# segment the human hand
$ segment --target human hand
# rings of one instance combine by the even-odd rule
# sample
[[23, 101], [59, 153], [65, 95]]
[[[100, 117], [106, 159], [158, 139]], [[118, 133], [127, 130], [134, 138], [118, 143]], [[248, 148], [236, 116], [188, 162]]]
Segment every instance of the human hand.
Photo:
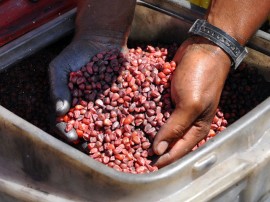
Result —
[[[103, 2], [92, 0], [79, 1], [77, 18], [76, 19], [76, 33], [74, 38], [70, 44], [49, 64], [49, 71], [51, 90], [51, 96], [56, 116], [61, 116], [65, 114], [69, 111], [71, 104], [71, 97], [68, 87], [69, 72], [79, 71], [93, 56], [102, 51], [115, 48], [123, 51], [125, 50], [130, 27], [133, 17], [136, 1], [132, 0], [125, 1], [121, 0], [117, 0], [113, 2], [107, 0], [101, 1]], [[59, 123], [56, 123], [56, 132], [68, 142], [75, 142], [78, 138], [75, 130], [73, 128], [70, 132], [65, 132], [66, 125], [63, 121]]]
[[155, 166], [162, 167], [175, 161], [191, 151], [197, 143], [201, 141], [209, 132], [211, 122], [215, 114], [224, 84], [230, 69], [231, 62], [229, 56], [221, 49], [209, 41], [201, 37], [195, 36], [186, 40], [179, 48], [173, 60], [178, 64], [172, 78], [171, 89], [171, 96], [175, 106], [174, 110], [167, 122], [163, 125], [154, 139], [153, 150], [159, 157], [155, 163]]
[[[94, 41], [74, 40], [59, 54], [50, 64], [50, 73], [51, 95], [52, 99], [55, 110], [55, 116], [61, 116], [67, 113], [71, 106], [71, 100], [72, 100], [69, 88], [68, 89], [69, 73], [71, 72], [75, 72], [82, 68], [94, 55], [107, 49], [113, 48], [124, 49], [125, 46], [121, 47], [116, 44], [110, 44], [102, 43]], [[56, 132], [63, 138], [68, 142], [75, 142], [78, 138], [75, 130], [73, 129], [68, 132], [65, 131], [66, 123], [60, 122], [56, 124]]]

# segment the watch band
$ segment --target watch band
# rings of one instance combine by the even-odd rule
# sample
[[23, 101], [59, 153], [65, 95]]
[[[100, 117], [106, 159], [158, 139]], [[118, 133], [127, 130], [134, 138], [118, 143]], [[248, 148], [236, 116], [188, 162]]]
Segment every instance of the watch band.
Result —
[[190, 29], [189, 32], [190, 33], [201, 36], [208, 39], [209, 40], [217, 45], [225, 51], [231, 58], [233, 62], [232, 65], [236, 69], [248, 53], [247, 49], [239, 44], [236, 39], [235, 39], [220, 29], [210, 24], [205, 20], [199, 19], [197, 19]]

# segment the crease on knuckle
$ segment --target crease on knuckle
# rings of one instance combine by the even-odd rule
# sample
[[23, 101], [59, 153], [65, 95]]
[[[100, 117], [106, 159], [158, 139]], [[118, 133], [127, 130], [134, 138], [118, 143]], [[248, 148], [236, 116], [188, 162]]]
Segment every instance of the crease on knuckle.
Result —
[[182, 137], [184, 133], [185, 129], [185, 127], [180, 124], [175, 125], [172, 129], [172, 134], [173, 134], [172, 138], [174, 139], [178, 139]]
[[202, 139], [207, 136], [208, 133], [210, 129], [210, 125], [207, 125], [209, 124], [203, 122], [201, 126], [198, 128], [198, 132], [196, 134], [195, 132], [195, 137], [199, 139]]

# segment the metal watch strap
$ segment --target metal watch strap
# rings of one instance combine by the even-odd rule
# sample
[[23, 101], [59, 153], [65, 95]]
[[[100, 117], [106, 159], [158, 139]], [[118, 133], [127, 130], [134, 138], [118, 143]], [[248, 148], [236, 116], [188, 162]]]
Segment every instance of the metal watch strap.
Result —
[[232, 66], [236, 69], [248, 53], [247, 49], [239, 44], [236, 39], [235, 39], [220, 29], [210, 24], [205, 20], [199, 19], [197, 19], [190, 29], [189, 32], [190, 33], [201, 36], [208, 39], [209, 40], [217, 45], [225, 51], [231, 58], [233, 62]]

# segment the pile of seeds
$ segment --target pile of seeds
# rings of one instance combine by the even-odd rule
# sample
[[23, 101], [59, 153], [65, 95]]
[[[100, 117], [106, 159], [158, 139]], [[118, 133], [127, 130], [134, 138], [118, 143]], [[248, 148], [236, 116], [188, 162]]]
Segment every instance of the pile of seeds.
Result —
[[150, 165], [151, 161], [147, 158], [151, 153], [150, 146], [156, 133], [169, 117], [173, 107], [170, 98], [170, 81], [172, 73], [176, 66], [174, 62], [165, 62], [167, 53], [167, 49], [148, 46], [146, 52], [140, 48], [134, 49], [130, 49], [127, 57], [115, 50], [110, 51], [97, 54], [88, 64], [79, 71], [70, 73], [70, 81], [68, 85], [73, 96], [72, 106], [68, 114], [59, 120], [67, 123], [66, 130], [67, 132], [74, 128], [80, 138], [88, 143], [88, 149], [91, 157], [107, 165], [123, 172], [136, 173], [141, 173], [150, 172], [158, 169]]
[[[152, 155], [151, 144], [157, 132], [170, 116], [173, 106], [170, 97], [170, 83], [172, 74], [176, 66], [175, 61], [165, 62], [168, 52], [166, 48], [155, 48], [149, 45], [144, 52], [141, 48], [134, 49], [130, 49], [128, 55], [125, 57], [116, 50], [100, 53], [93, 57], [91, 61], [79, 71], [70, 73], [69, 83], [68, 85], [73, 97], [72, 106], [67, 115], [59, 118], [58, 122], [66, 122], [66, 133], [74, 128], [79, 136], [81, 143], [86, 141], [89, 155], [93, 158], [103, 163], [120, 171], [131, 173], [144, 173], [157, 170], [157, 168], [150, 166], [151, 162], [148, 157]], [[211, 126], [211, 129], [207, 138], [210, 138], [226, 128], [227, 123], [221, 111], [218, 110]], [[205, 142], [204, 139], [198, 146]]]
[[[58, 138], [51, 128], [49, 119], [50, 115], [49, 107], [51, 104], [49, 100], [49, 81], [47, 71], [49, 63], [54, 57], [60, 53], [67, 40], [63, 41], [47, 48], [26, 59], [10, 68], [0, 72], [0, 104], [6, 108], [52, 135]], [[209, 134], [205, 139], [198, 144], [198, 146], [204, 144], [207, 140], [226, 128], [226, 122], [230, 125], [240, 118], [268, 97], [270, 96], [270, 86], [261, 75], [258, 74], [257, 70], [243, 63], [236, 71], [232, 70], [226, 82], [217, 111], [216, 116], [213, 120]], [[84, 100], [83, 95], [79, 95], [74, 101], [73, 110], [75, 110], [75, 106], [79, 104], [83, 106], [86, 101], [88, 105], [89, 100]], [[81, 143], [89, 144], [89, 148], [86, 152], [90, 155], [102, 153], [101, 151], [95, 152], [94, 148], [90, 154], [91, 148], [93, 144], [83, 138], [80, 138]], [[167, 60], [174, 55], [178, 45], [170, 45], [166, 47], [168, 51]], [[148, 143], [152, 141], [148, 135], [144, 134], [147, 140], [143, 147], [146, 148]], [[111, 73], [111, 77], [118, 77], [123, 69], [120, 71]], [[122, 66], [132, 61], [121, 61]], [[113, 163], [115, 163], [118, 169], [119, 160]], [[166, 59], [164, 54], [159, 60]], [[108, 82], [108, 85], [113, 85], [113, 82]], [[92, 100], [93, 105], [96, 105], [94, 100]], [[165, 45], [158, 45], [161, 47], [165, 47]], [[162, 49], [163, 55], [166, 51]], [[169, 93], [168, 89], [163, 90]], [[135, 53], [137, 50], [131, 49]], [[117, 57], [121, 59], [121, 54]], [[81, 94], [85, 93], [86, 88]], [[94, 97], [98, 98], [98, 94]], [[73, 146], [76, 148], [78, 144]], [[14, 97], [19, 98], [14, 100]], [[103, 102], [104, 106], [107, 103]], [[140, 131], [143, 131], [143, 126]], [[98, 84], [97, 89], [100, 88]], [[165, 114], [163, 110], [163, 117]], [[75, 88], [79, 89], [76, 85]], [[151, 52], [150, 50], [145, 52]], [[124, 141], [128, 139], [126, 137]], [[100, 161], [102, 159], [96, 159]], [[141, 121], [140, 119], [137, 124]], [[107, 161], [105, 157], [105, 162]]]

